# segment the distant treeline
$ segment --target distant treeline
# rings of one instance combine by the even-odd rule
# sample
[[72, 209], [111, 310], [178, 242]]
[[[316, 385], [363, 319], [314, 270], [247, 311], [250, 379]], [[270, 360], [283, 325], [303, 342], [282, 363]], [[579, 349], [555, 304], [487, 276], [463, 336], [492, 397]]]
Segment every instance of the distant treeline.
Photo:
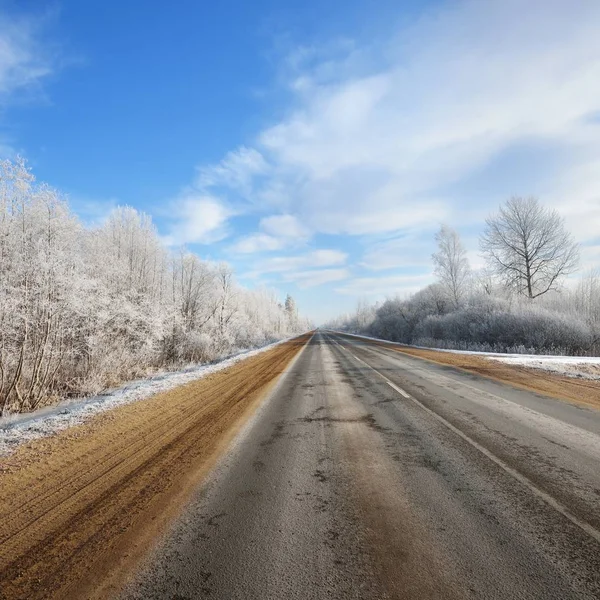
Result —
[[578, 262], [578, 250], [557, 213], [545, 208], [535, 199], [512, 198], [494, 215], [487, 220], [480, 247], [488, 267], [478, 272], [471, 271], [463, 246], [457, 233], [444, 225], [436, 236], [438, 250], [432, 257], [437, 281], [408, 298], [391, 298], [380, 304], [359, 303], [355, 312], [330, 322], [331, 327], [412, 345], [454, 349], [501, 352], [578, 355], [600, 355], [600, 271], [589, 271], [570, 287], [563, 286], [564, 279], [576, 270]]

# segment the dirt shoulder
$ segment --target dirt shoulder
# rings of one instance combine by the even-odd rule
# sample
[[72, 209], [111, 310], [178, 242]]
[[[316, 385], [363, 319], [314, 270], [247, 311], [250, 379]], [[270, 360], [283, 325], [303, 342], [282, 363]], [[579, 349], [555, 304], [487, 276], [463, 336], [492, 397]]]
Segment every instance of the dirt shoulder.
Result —
[[524, 389], [555, 398], [600, 409], [600, 381], [567, 377], [538, 370], [504, 363], [468, 354], [458, 354], [433, 350], [406, 347], [377, 342], [395, 351], [427, 360], [438, 364], [447, 365], [468, 371]]
[[100, 415], [83, 425], [72, 428], [52, 437], [30, 443], [2, 462], [0, 477], [0, 596], [1, 600], [49, 598], [110, 598], [123, 582], [124, 577], [178, 512], [240, 428], [310, 336], [306, 335], [195, 382]]

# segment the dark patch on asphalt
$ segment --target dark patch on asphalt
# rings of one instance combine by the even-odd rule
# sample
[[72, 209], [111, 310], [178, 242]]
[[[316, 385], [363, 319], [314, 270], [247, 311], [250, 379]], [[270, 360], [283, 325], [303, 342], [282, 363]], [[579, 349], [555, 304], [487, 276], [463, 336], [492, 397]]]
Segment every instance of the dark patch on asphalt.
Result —
[[237, 496], [240, 498], [255, 498], [261, 495], [261, 492], [259, 491], [248, 489], [250, 490], [245, 490], [238, 493]]
[[325, 406], [320, 405], [308, 414], [304, 419], [304, 420], [309, 419], [313, 419], [321, 412], [325, 410]]
[[218, 528], [219, 524], [219, 520], [228, 515], [226, 514], [228, 513], [222, 512], [214, 515], [210, 517], [206, 520], [207, 525], [211, 526], [212, 527]]
[[398, 398], [388, 398], [386, 399], [380, 400], [374, 403], [375, 406], [379, 405], [386, 404], [394, 402], [398, 400]]
[[331, 501], [327, 499], [319, 497], [317, 497], [316, 500], [316, 504], [314, 508], [316, 512], [320, 513], [324, 513], [328, 511], [331, 503]]
[[564, 444], [557, 442], [556, 441], [544, 436], [542, 436], [542, 438], [550, 443], [560, 447], [564, 449], [568, 450], [572, 449], [570, 447]]
[[330, 541], [334, 541], [338, 539], [340, 535], [339, 532], [335, 531], [336, 530], [329, 529], [326, 533], [327, 540]]
[[426, 455], [422, 457], [422, 466], [438, 474], [441, 470], [440, 468], [443, 461], [437, 458], [433, 458]]
[[273, 445], [276, 441], [284, 436], [285, 423], [281, 421], [275, 425], [274, 429], [269, 438], [261, 443], [261, 447], [265, 447]]
[[301, 421], [306, 423], [323, 422], [327, 424], [344, 423], [363, 423], [375, 430], [382, 432], [387, 432], [391, 430], [378, 424], [373, 415], [370, 413], [360, 417], [344, 418], [328, 416], [316, 417], [312, 417], [308, 416], [301, 419]]
[[199, 571], [198, 574], [201, 580], [201, 586], [200, 590], [207, 595], [211, 594], [212, 590], [209, 586], [209, 581], [212, 576], [212, 573], [207, 571]]
[[321, 469], [317, 469], [313, 474], [313, 476], [319, 480], [319, 482], [323, 483], [327, 481], [329, 479]]

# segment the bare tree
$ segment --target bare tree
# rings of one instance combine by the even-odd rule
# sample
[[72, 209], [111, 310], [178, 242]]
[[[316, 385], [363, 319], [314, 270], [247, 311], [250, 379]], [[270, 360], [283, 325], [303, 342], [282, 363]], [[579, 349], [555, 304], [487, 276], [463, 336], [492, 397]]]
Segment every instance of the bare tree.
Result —
[[469, 264], [465, 250], [456, 231], [443, 224], [435, 237], [438, 247], [438, 251], [432, 255], [434, 266], [434, 271], [455, 309], [459, 307], [465, 294], [470, 272]]
[[575, 271], [578, 264], [578, 246], [566, 230], [562, 219], [556, 211], [543, 207], [536, 198], [513, 197], [500, 207], [499, 213], [486, 219], [486, 228], [480, 240], [480, 247], [489, 265], [504, 281], [507, 286], [532, 299], [542, 295], [552, 289], [556, 289], [561, 279]]

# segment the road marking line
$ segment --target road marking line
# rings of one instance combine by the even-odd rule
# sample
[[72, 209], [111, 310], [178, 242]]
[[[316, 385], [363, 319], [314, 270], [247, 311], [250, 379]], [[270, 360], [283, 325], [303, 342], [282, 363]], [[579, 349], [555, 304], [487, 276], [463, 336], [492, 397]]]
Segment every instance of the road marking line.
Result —
[[409, 399], [411, 398], [410, 395], [401, 388], [397, 386], [389, 381], [385, 382], [396, 391], [406, 398]]
[[[351, 352], [350, 353], [353, 357], [380, 376], [389, 385], [410, 400], [477, 450], [484, 455], [511, 476], [529, 489], [535, 495], [557, 511], [587, 534], [600, 543], [600, 532], [592, 526], [581, 520], [562, 504], [546, 492], [539, 488], [528, 478], [510, 466], [483, 446], [471, 438], [440, 415], [426, 406], [414, 397], [409, 395], [394, 384], [384, 375]], [[338, 345], [343, 348], [336, 340], [332, 340]]]

